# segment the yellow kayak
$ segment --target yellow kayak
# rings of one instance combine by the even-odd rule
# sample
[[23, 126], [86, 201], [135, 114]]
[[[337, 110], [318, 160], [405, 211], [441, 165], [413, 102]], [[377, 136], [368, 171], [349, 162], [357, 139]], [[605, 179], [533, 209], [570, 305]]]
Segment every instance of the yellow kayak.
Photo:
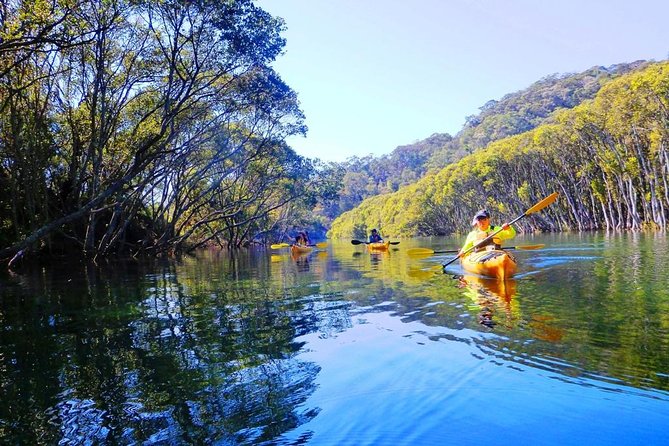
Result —
[[387, 251], [389, 247], [390, 243], [389, 241], [385, 242], [381, 242], [369, 243], [367, 247], [369, 251]]
[[462, 266], [466, 271], [484, 276], [497, 278], [503, 280], [513, 275], [517, 271], [517, 266], [515, 258], [507, 252], [503, 250], [492, 250], [488, 251], [472, 252], [461, 259]]
[[310, 253], [313, 249], [313, 247], [302, 245], [293, 244], [291, 247], [291, 254], [295, 255], [304, 254]]

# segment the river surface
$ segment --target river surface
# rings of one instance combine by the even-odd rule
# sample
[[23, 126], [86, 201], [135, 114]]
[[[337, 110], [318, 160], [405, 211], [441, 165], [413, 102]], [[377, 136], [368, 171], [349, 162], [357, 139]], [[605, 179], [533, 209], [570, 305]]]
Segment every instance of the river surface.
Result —
[[669, 445], [669, 242], [664, 234], [638, 233], [615, 234], [592, 233], [518, 236], [512, 245], [546, 244], [542, 250], [514, 250], [519, 262], [519, 275], [504, 284], [465, 275], [456, 262], [443, 273], [440, 266], [454, 254], [437, 254], [418, 259], [407, 255], [408, 248], [456, 249], [461, 239], [441, 238], [403, 240], [388, 253], [371, 254], [347, 241], [329, 241], [327, 249], [294, 258], [285, 250], [259, 250], [237, 253], [209, 251], [178, 261], [118, 261], [96, 265], [68, 261], [0, 276], [0, 444], [47, 444], [390, 445]]

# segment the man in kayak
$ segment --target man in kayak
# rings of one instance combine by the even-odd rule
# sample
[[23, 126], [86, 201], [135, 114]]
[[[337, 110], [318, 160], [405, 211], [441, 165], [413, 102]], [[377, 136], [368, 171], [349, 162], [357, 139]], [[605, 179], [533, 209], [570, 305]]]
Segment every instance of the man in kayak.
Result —
[[310, 241], [306, 232], [307, 231], [302, 231], [297, 234], [295, 241], [295, 244], [299, 246], [306, 246], [310, 245]]
[[[489, 212], [483, 208], [476, 213], [472, 221], [472, 225], [477, 227], [469, 233], [463, 246], [460, 250], [459, 255], [469, 250], [473, 246], [486, 238], [494, 232], [500, 229], [500, 227], [491, 225]], [[516, 234], [515, 229], [507, 223], [501, 225], [501, 231], [496, 234], [494, 238], [488, 241], [484, 245], [476, 247], [475, 252], [488, 249], [501, 249], [501, 240], [507, 240], [513, 238]]]
[[378, 232], [377, 229], [372, 229], [371, 233], [369, 237], [369, 243], [374, 243], [383, 242], [383, 239]]

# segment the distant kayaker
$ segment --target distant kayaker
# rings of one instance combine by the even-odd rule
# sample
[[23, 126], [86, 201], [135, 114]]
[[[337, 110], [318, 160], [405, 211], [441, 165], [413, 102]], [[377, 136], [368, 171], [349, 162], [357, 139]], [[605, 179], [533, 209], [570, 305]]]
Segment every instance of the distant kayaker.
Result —
[[[487, 210], [483, 209], [476, 213], [471, 223], [476, 228], [469, 233], [463, 246], [459, 253], [464, 253], [477, 243], [486, 238], [494, 232], [500, 229], [500, 227], [494, 226], [490, 224], [490, 215]], [[488, 249], [501, 249], [501, 240], [507, 240], [513, 238], [516, 234], [515, 229], [507, 223], [501, 224], [501, 231], [496, 234], [494, 238], [490, 240], [483, 245], [476, 248], [474, 252]]]
[[303, 231], [298, 233], [295, 240], [295, 244], [301, 246], [308, 246], [310, 243], [310, 241], [306, 232], [307, 231]]
[[377, 229], [372, 229], [371, 233], [369, 237], [369, 243], [376, 243], [381, 242], [384, 240], [383, 239], [380, 235]]

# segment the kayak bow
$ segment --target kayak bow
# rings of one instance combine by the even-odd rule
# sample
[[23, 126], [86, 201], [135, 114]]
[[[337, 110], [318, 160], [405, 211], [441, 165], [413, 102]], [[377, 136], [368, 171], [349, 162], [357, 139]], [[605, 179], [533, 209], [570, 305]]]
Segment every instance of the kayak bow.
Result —
[[461, 260], [462, 266], [466, 271], [484, 276], [497, 278], [503, 280], [512, 276], [517, 271], [517, 264], [515, 258], [510, 254], [503, 250], [485, 250], [487, 251], [473, 252], [465, 256]]

